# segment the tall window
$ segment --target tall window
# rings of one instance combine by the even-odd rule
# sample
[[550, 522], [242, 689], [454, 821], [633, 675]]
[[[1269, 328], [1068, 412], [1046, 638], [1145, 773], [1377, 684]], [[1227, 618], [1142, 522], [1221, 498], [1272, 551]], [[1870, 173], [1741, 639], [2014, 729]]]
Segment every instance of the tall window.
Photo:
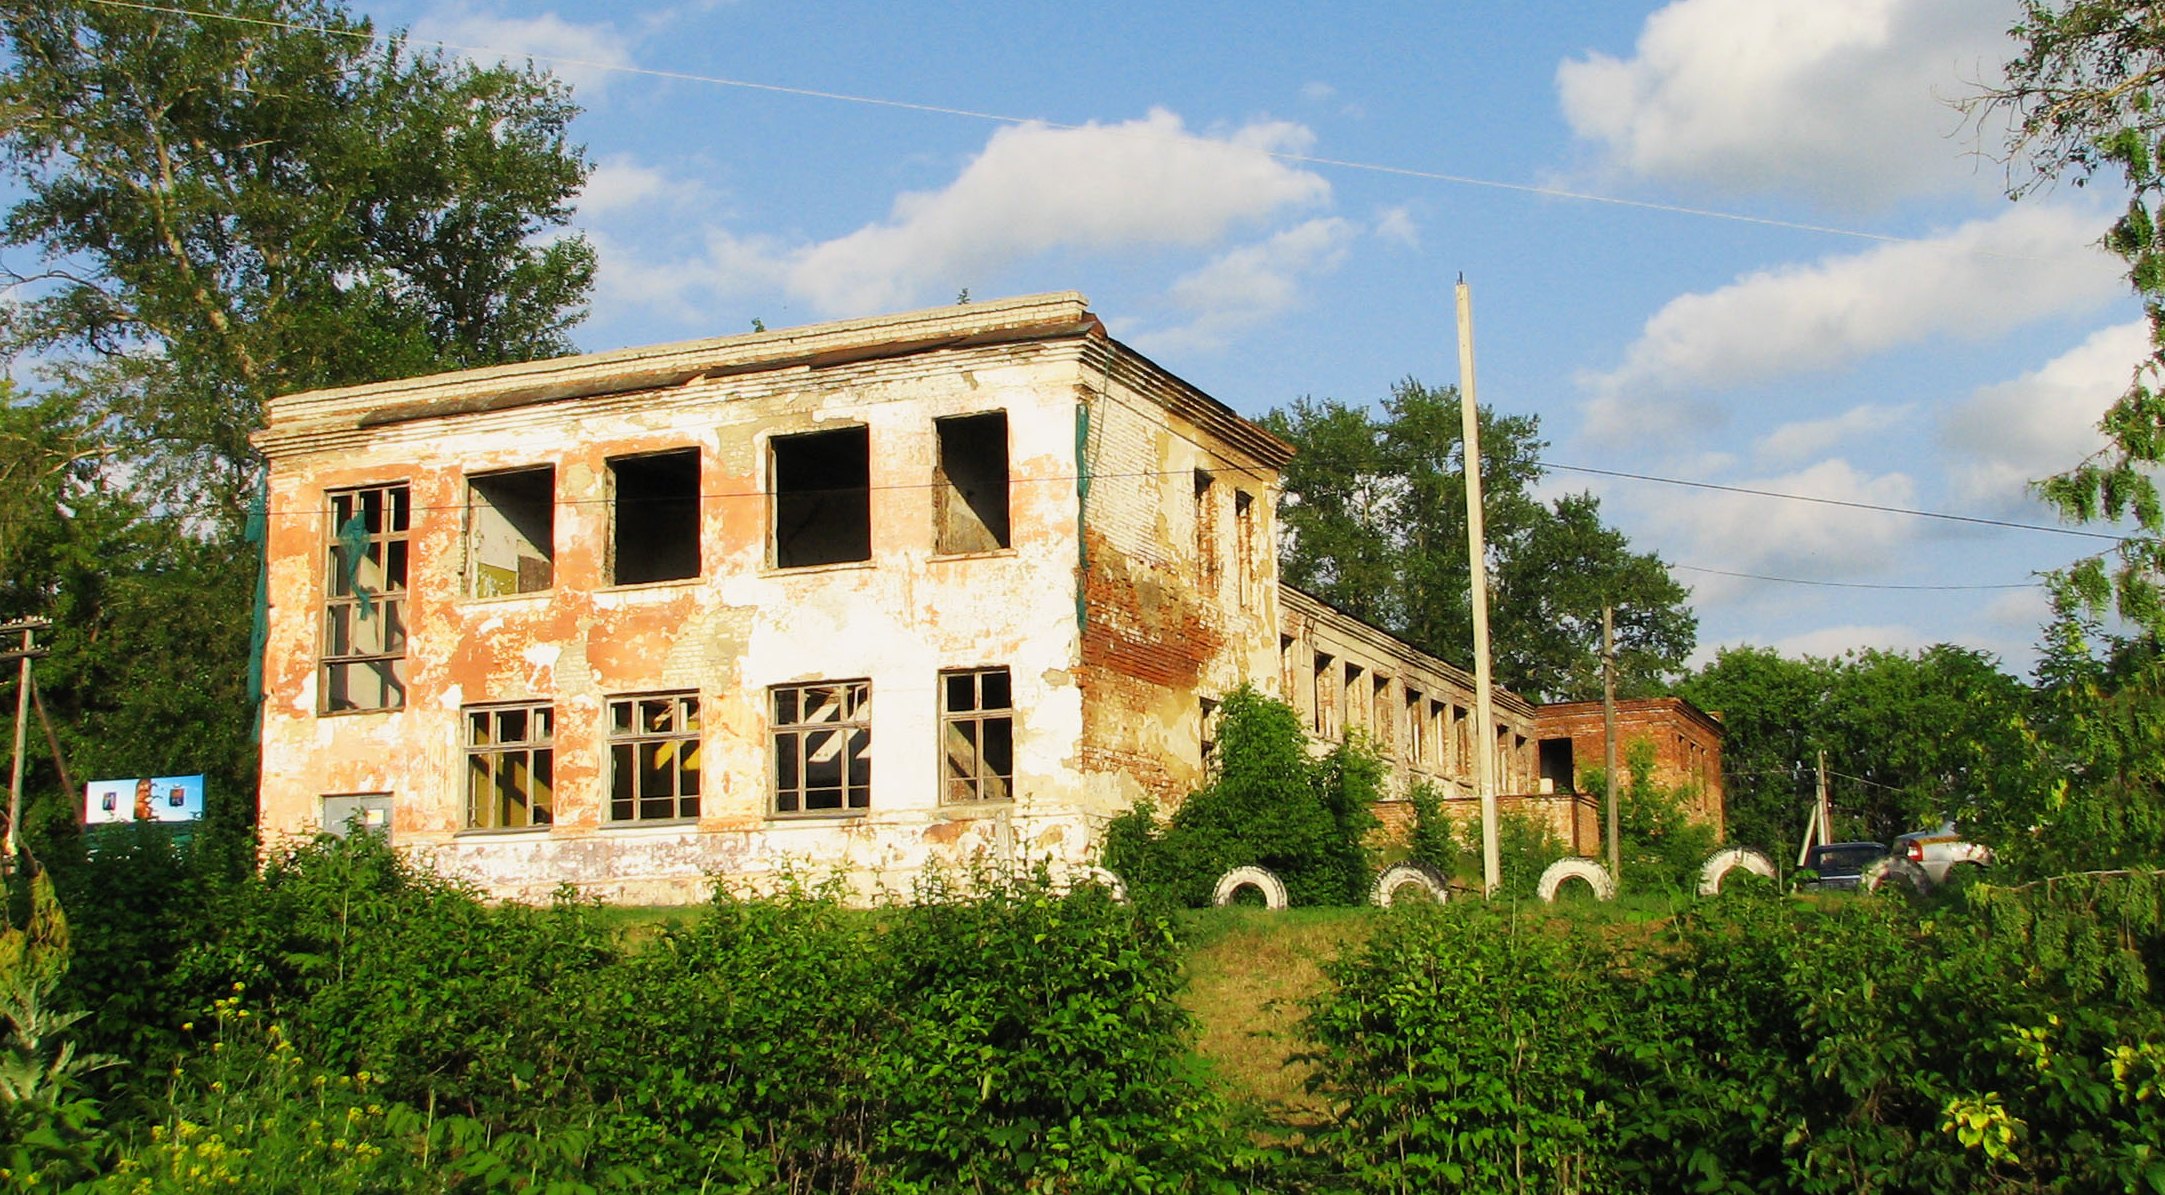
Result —
[[546, 466], [468, 478], [467, 541], [467, 592], [473, 597], [490, 597], [537, 592], [549, 589], [553, 581], [554, 521], [554, 467]]
[[700, 813], [701, 731], [699, 700], [696, 691], [609, 699], [608, 703], [612, 768], [611, 819], [618, 822], [696, 818]]
[[320, 672], [320, 708], [325, 712], [396, 709], [403, 705], [406, 685], [406, 630], [404, 616], [408, 584], [410, 501], [407, 484], [397, 483], [328, 493], [327, 566], [324, 633]]
[[775, 687], [771, 690], [775, 783], [774, 811], [778, 814], [845, 813], [868, 809], [871, 775], [868, 679]]
[[870, 560], [869, 437], [866, 427], [857, 426], [774, 438], [770, 442], [772, 505], [772, 563], [779, 568], [801, 567]]
[[941, 677], [943, 800], [950, 803], [1009, 799], [1013, 789], [1013, 717], [1010, 674], [1006, 667], [943, 673]]
[[1193, 517], [1199, 584], [1206, 589], [1215, 589], [1219, 576], [1218, 535], [1214, 479], [1212, 473], [1197, 468], [1193, 473], [1194, 497]]
[[1010, 544], [1008, 431], [1005, 411], [935, 421], [938, 450], [935, 483], [936, 551], [943, 554], [976, 552], [1007, 548]]
[[701, 570], [700, 519], [700, 458], [698, 449], [685, 449], [608, 460], [613, 505], [610, 570], [612, 584], [632, 585], [699, 577]]
[[553, 708], [546, 703], [466, 708], [465, 712], [468, 789], [468, 827], [476, 829], [510, 829], [550, 825], [553, 821]]

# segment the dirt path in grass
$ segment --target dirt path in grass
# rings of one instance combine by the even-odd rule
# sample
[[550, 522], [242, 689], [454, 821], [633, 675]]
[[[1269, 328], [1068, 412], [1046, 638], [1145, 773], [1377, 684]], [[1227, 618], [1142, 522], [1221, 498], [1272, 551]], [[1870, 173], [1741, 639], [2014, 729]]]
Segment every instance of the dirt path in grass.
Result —
[[1315, 1120], [1320, 1110], [1302, 1090], [1307, 1068], [1286, 1060], [1301, 1048], [1298, 1033], [1303, 1001], [1323, 986], [1320, 964], [1349, 944], [1365, 939], [1375, 921], [1366, 909], [1299, 909], [1274, 912], [1260, 909], [1228, 908], [1192, 912], [1182, 926], [1190, 944], [1187, 960], [1187, 984], [1181, 999], [1199, 1021], [1198, 1051], [1210, 1064], [1230, 1096], [1251, 1103], [1269, 1119], [1295, 1126]]

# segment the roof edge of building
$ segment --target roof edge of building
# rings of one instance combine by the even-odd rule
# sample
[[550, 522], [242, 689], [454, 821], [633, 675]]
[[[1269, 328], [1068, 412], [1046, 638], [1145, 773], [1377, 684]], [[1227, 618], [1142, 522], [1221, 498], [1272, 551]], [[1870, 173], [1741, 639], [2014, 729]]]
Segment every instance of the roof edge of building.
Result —
[[[1356, 634], [1381, 650], [1409, 658], [1435, 671], [1461, 680], [1470, 690], [1476, 679], [1466, 670], [1416, 647], [1398, 636], [1293, 585], [1280, 580], [1278, 584], [1282, 604], [1289, 610], [1314, 616], [1321, 615], [1348, 627]], [[1522, 696], [1502, 686], [1493, 686], [1492, 699], [1529, 718], [1540, 708]]]

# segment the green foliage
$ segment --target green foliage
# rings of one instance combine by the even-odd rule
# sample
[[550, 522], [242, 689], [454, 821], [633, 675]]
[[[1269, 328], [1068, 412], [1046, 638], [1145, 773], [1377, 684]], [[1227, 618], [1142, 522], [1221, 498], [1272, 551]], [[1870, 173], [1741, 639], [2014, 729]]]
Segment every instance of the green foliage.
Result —
[[1193, 907], [1208, 905], [1218, 878], [1237, 866], [1263, 866], [1283, 880], [1293, 904], [1357, 904], [1365, 901], [1374, 863], [1364, 841], [1375, 824], [1372, 808], [1384, 785], [1385, 767], [1372, 749], [1357, 735], [1319, 760], [1310, 754], [1298, 715], [1287, 705], [1244, 686], [1227, 695], [1220, 709], [1215, 770], [1208, 785], [1189, 795], [1162, 830], [1147, 804], [1128, 811], [1108, 827], [1102, 861], [1140, 895]]
[[[1455, 387], [1429, 388], [1410, 378], [1394, 386], [1379, 413], [1329, 400], [1300, 400], [1262, 421], [1300, 449], [1283, 473], [1287, 494], [1279, 515], [1291, 535], [1281, 562], [1284, 580], [1447, 659], [1465, 663], [1472, 638], [1460, 405]], [[1492, 649], [1498, 682], [1529, 697], [1564, 700], [1599, 696], [1601, 615], [1604, 602], [1615, 606], [1620, 680], [1627, 695], [1657, 690], [1695, 646], [1696, 622], [1682, 589], [1655, 555], [1632, 552], [1623, 535], [1600, 521], [1598, 500], [1589, 494], [1568, 495], [1546, 505], [1530, 492], [1542, 475], [1538, 419], [1480, 412], [1485, 532], [1490, 551]]]
[[[1537, 900], [1540, 877], [1547, 867], [1571, 852], [1546, 819], [1520, 810], [1502, 809], [1497, 816], [1499, 871], [1498, 897], [1513, 903]], [[1461, 885], [1478, 890], [1482, 883], [1482, 829], [1477, 819], [1469, 819], [1461, 828], [1464, 872]]]
[[1334, 988], [1311, 1004], [1305, 1028], [1312, 1041], [1310, 1090], [1329, 1102], [1331, 1120], [1314, 1136], [1314, 1147], [1334, 1173], [1328, 1189], [1358, 1191], [1509, 1191], [1601, 1189], [1605, 1165], [1594, 1136], [1602, 1115], [1588, 1092], [1597, 1086], [1596, 1047], [1609, 998], [1598, 959], [1590, 958], [1588, 941], [1545, 919], [1522, 920], [1509, 906], [1469, 905], [1396, 909], [1361, 950], [1324, 968]]
[[2032, 695], [1987, 653], [1943, 643], [1914, 653], [1868, 650], [1833, 658], [1789, 658], [1767, 648], [1732, 647], [1679, 684], [1679, 694], [1722, 718], [1724, 791], [1729, 838], [1778, 856], [1794, 850], [1812, 801], [1818, 752], [1826, 751], [1838, 838], [1883, 840], [1951, 818], [1978, 823], [2031, 788], [2030, 747], [2022, 730]]
[[[1408, 842], [1408, 860], [1431, 867], [1447, 877], [1461, 875], [1465, 853], [1454, 824], [1445, 810], [1443, 797], [1428, 782], [1422, 781], [1410, 786], [1407, 799], [1413, 811], [1413, 823]], [[1477, 843], [1474, 858], [1479, 859]]]
[[37, 870], [23, 886], [27, 914], [18, 927], [10, 911], [15, 892], [0, 888], [0, 1018], [6, 1033], [0, 1040], [0, 1182], [26, 1189], [51, 1185], [93, 1173], [101, 1142], [96, 1126], [101, 1114], [84, 1081], [89, 1074], [118, 1060], [81, 1052], [67, 1034], [86, 1014], [57, 1009], [54, 1001], [69, 963], [69, 926], [49, 876]]
[[[1696, 892], [1699, 870], [1717, 843], [1712, 829], [1689, 814], [1700, 795], [1695, 786], [1664, 786], [1655, 779], [1655, 748], [1652, 740], [1640, 737], [1625, 743], [1625, 774], [1618, 786], [1619, 859], [1623, 874], [1616, 878], [1623, 889], [1636, 893], [1651, 891], [1686, 896]], [[1582, 792], [1604, 793], [1607, 779], [1601, 768], [1585, 769], [1579, 785]]]

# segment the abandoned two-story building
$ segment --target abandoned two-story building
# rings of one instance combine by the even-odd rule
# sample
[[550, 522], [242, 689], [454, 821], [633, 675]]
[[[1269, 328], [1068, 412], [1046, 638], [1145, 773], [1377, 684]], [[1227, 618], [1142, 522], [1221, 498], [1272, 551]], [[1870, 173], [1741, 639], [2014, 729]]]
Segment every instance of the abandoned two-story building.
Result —
[[260, 814], [267, 837], [367, 824], [498, 895], [535, 898], [566, 882], [614, 901], [693, 899], [716, 875], [755, 884], [786, 866], [898, 888], [930, 862], [985, 857], [1089, 865], [1104, 822], [1146, 796], [1170, 804], [1203, 781], [1215, 700], [1244, 681], [1293, 701], [1321, 740], [1365, 727], [1406, 776], [1470, 798], [1474, 750], [1496, 751], [1505, 790], [1532, 791], [1539, 776], [1534, 708], [1500, 692], [1494, 726], [1475, 730], [1466, 675], [1277, 582], [1274, 498], [1289, 446], [1110, 337], [1077, 294], [1056, 294], [292, 395], [274, 400], [257, 442], [270, 461], [269, 620]]

